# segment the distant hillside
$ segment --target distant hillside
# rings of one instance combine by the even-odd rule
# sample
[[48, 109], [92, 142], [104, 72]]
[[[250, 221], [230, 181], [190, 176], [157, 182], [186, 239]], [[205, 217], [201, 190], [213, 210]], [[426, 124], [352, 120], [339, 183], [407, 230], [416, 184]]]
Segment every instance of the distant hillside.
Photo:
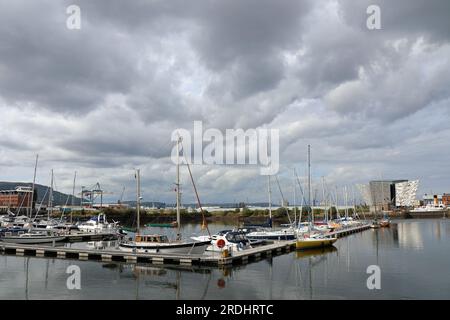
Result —
[[[53, 203], [55, 206], [60, 205], [65, 205], [67, 200], [67, 205], [71, 205], [72, 201], [72, 195], [68, 195], [54, 190], [53, 193]], [[48, 199], [49, 195], [47, 189], [48, 191], [48, 186], [41, 185], [39, 184], [35, 184], [37, 195], [37, 203], [41, 203], [43, 201], [44, 206], [48, 203]], [[31, 183], [17, 182], [6, 182], [0, 181], [0, 190], [13, 190], [19, 186], [31, 186]], [[79, 197], [75, 197], [75, 205], [79, 205], [81, 200]], [[45, 198], [43, 200], [44, 194]]]

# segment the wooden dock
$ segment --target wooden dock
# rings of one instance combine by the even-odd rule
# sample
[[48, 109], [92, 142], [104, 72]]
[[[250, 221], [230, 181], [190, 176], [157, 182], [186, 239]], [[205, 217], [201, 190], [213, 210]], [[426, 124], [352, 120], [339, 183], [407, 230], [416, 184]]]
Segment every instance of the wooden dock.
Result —
[[[202, 255], [186, 254], [143, 253], [133, 253], [121, 251], [115, 248], [103, 250], [82, 248], [76, 248], [60, 247], [49, 245], [30, 245], [7, 243], [0, 242], [0, 252], [20, 256], [50, 257], [63, 259], [88, 260], [107, 262], [148, 263], [159, 265], [167, 264], [188, 265], [223, 266], [241, 264], [245, 264], [253, 261], [257, 261], [263, 258], [295, 251], [296, 240], [290, 241], [274, 241], [268, 244], [242, 251], [230, 252], [227, 256], [221, 252], [209, 252]], [[365, 224], [360, 226], [344, 229], [327, 234], [330, 236], [342, 237], [371, 228], [369, 224]], [[90, 242], [95, 234], [91, 234]]]

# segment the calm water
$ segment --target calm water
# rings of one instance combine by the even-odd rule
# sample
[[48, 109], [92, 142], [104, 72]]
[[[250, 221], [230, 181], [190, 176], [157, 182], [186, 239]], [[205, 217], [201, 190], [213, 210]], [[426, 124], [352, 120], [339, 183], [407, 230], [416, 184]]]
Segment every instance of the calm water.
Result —
[[[326, 252], [292, 253], [273, 257], [243, 266], [222, 270], [215, 268], [190, 268], [168, 267], [161, 268], [147, 265], [107, 264], [99, 262], [20, 257], [0, 255], [0, 299], [347, 299], [450, 299], [450, 220], [438, 219], [434, 220], [399, 220], [389, 229], [370, 230], [337, 240], [334, 249]], [[81, 290], [68, 290], [66, 286], [66, 268], [73, 263], [81, 268]], [[368, 265], [378, 265], [381, 269], [381, 290], [368, 290], [366, 286]], [[197, 230], [195, 226], [187, 226], [184, 233], [191, 234]], [[223, 229], [224, 225], [211, 225], [212, 231]]]

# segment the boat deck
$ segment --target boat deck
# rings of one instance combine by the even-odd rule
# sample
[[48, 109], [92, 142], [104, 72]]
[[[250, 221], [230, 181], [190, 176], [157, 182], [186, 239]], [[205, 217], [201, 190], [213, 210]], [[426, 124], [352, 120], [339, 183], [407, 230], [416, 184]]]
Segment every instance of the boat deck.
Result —
[[[138, 263], [167, 264], [190, 265], [223, 266], [237, 264], [245, 264], [252, 261], [256, 261], [269, 256], [287, 253], [295, 249], [296, 240], [289, 240], [287, 241], [273, 241], [268, 244], [242, 251], [230, 252], [227, 256], [220, 252], [209, 252], [201, 255], [187, 254], [142, 253], [133, 253], [121, 251], [114, 248], [105, 250], [78, 248], [58, 247], [51, 244], [47, 245], [30, 245], [7, 243], [0, 242], [0, 252], [20, 256], [52, 257], [64, 259], [85, 260], [90, 260], [106, 262], [117, 261], [117, 262]], [[339, 230], [328, 234], [330, 236], [341, 237], [366, 230], [370, 228], [370, 224], [362, 224], [364, 225]], [[89, 237], [92, 241], [94, 236], [105, 236], [105, 234], [94, 234], [73, 235], [80, 237]]]

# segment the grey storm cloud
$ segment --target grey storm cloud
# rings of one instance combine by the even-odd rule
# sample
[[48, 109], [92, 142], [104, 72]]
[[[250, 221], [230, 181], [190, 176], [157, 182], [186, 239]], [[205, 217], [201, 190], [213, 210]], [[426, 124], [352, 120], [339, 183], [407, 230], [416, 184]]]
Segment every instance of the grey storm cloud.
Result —
[[[280, 130], [282, 181], [288, 181], [285, 171], [304, 166], [306, 144], [313, 144], [316, 173], [326, 176], [330, 183], [341, 184], [359, 182], [378, 177], [381, 170], [387, 176], [423, 179], [423, 187], [450, 188], [448, 182], [439, 179], [423, 168], [427, 153], [433, 153], [433, 145], [438, 146], [443, 154], [432, 165], [446, 168], [450, 154], [444, 144], [450, 137], [448, 106], [450, 98], [450, 3], [445, 0], [352, 1], [346, 0], [309, 1], [305, 0], [188, 1], [102, 1], [0, 0], [0, 109], [2, 113], [0, 167], [2, 179], [29, 180], [34, 154], [40, 153], [42, 175], [52, 167], [58, 167], [68, 189], [73, 170], [80, 170], [80, 179], [94, 182], [101, 180], [120, 191], [122, 184], [132, 188], [131, 171], [138, 166], [143, 168], [144, 191], [149, 197], [172, 201], [174, 168], [169, 156], [173, 146], [170, 135], [178, 128], [192, 129], [194, 120], [202, 120], [205, 128], [276, 128]], [[209, 200], [232, 200], [240, 196], [262, 201], [265, 182], [256, 169], [228, 166], [194, 166], [201, 193]], [[81, 30], [66, 29], [66, 7], [74, 3], [81, 8]], [[374, 4], [381, 7], [382, 30], [366, 29], [367, 7]]]

